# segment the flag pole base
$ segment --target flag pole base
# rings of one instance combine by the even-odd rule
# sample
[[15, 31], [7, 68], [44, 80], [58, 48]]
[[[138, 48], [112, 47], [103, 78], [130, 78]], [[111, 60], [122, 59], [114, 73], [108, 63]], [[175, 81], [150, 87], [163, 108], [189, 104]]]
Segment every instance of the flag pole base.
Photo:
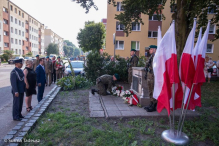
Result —
[[189, 137], [184, 133], [182, 131], [180, 136], [177, 136], [177, 131], [176, 129], [174, 134], [173, 130], [165, 130], [164, 132], [163, 130], [161, 137], [164, 141], [177, 145], [186, 145], [189, 141]]

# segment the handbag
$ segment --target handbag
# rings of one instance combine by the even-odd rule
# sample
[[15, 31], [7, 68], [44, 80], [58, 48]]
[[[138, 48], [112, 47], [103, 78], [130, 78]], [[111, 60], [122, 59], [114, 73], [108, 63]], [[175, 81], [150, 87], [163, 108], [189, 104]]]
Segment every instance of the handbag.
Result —
[[207, 70], [209, 71], [207, 72], [211, 72], [212, 73], [213, 72], [213, 68], [211, 68]]

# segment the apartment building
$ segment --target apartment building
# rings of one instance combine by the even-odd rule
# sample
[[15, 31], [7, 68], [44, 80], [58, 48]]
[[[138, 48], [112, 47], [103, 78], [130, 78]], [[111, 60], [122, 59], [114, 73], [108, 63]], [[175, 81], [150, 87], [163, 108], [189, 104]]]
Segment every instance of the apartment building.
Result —
[[[105, 52], [110, 53], [108, 54], [113, 55], [114, 52], [113, 35], [115, 32], [116, 40], [115, 49], [115, 53], [116, 55], [120, 55], [122, 57], [129, 57], [130, 55], [130, 49], [132, 48], [137, 50], [137, 55], [142, 56], [144, 56], [146, 51], [147, 51], [148, 46], [157, 44], [157, 32], [158, 26], [160, 26], [162, 31], [162, 36], [165, 34], [169, 27], [172, 20], [171, 15], [172, 17], [172, 14], [170, 6], [170, 0], [167, 0], [164, 10], [161, 12], [166, 16], [166, 20], [158, 21], [158, 19], [156, 15], [150, 16], [150, 17], [147, 15], [141, 14], [141, 18], [143, 19], [144, 25], [142, 25], [138, 23], [132, 23], [132, 31], [127, 38], [126, 35], [123, 31], [124, 26], [118, 22], [119, 21], [115, 19], [115, 14], [120, 14], [123, 10], [122, 3], [121, 5], [122, 0], [117, 0], [117, 7], [108, 4], [107, 9], [107, 18], [106, 41], [106, 47]], [[209, 55], [215, 61], [219, 59], [219, 40], [213, 41], [215, 42], [209, 41], [214, 38], [214, 36], [216, 29], [216, 25], [212, 25], [209, 32], [209, 38], [207, 48], [207, 55]], [[210, 11], [208, 17], [211, 18], [214, 13], [214, 11]]]
[[[24, 55], [30, 52], [32, 52], [33, 56], [38, 55], [36, 54], [45, 55], [45, 39], [44, 35], [45, 33], [45, 29], [44, 25], [32, 16], [23, 10], [15, 4], [9, 0], [1, 0], [0, 3], [0, 9], [3, 11], [0, 11], [0, 54], [2, 54], [4, 50], [12, 50], [14, 53], [14, 55], [20, 55], [18, 56]], [[62, 47], [63, 37], [62, 40], [59, 37], [60, 45], [58, 46]]]
[[64, 56], [63, 45], [64, 47], [64, 39], [57, 34], [55, 33], [50, 29], [45, 29], [44, 34], [44, 42], [45, 48], [48, 47], [49, 44], [52, 43], [57, 44], [59, 48], [59, 54], [60, 56]]

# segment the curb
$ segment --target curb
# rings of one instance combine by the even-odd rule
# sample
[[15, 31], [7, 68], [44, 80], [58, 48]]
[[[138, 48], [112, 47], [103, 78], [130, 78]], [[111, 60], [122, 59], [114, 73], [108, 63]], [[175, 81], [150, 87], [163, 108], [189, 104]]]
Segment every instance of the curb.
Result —
[[[23, 141], [25, 136], [32, 131], [33, 127], [35, 126], [37, 122], [40, 118], [46, 111], [52, 102], [55, 98], [58, 93], [61, 89], [61, 87], [55, 86], [40, 102], [40, 103], [31, 110], [22, 120], [22, 121], [17, 124], [3, 139], [3, 145], [10, 146], [19, 146]], [[38, 141], [36, 140], [35, 140], [33, 141]]]

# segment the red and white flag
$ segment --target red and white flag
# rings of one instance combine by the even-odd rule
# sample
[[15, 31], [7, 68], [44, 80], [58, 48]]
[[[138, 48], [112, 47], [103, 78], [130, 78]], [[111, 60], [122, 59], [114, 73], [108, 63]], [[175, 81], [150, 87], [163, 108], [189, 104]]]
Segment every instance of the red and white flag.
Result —
[[165, 108], [167, 109], [168, 113], [169, 116], [170, 114], [170, 109], [173, 107], [172, 102], [172, 95], [171, 93], [172, 85], [175, 84], [175, 108], [180, 108], [181, 106], [182, 98], [183, 94], [182, 93], [182, 89], [180, 85], [179, 75], [177, 63], [176, 45], [175, 38], [175, 22], [173, 21], [170, 27], [160, 42], [154, 57], [153, 62], [153, 68], [155, 80], [153, 97], [158, 101], [157, 107], [157, 111], [160, 112]]
[[[180, 76], [183, 89], [183, 90], [185, 93], [184, 103], [185, 105], [188, 101], [189, 94], [192, 86], [195, 73], [195, 67], [193, 59], [194, 58], [193, 53], [194, 45], [194, 41], [196, 26], [196, 20], [194, 19], [193, 27], [187, 39], [186, 44], [183, 51], [181, 58], [179, 69]], [[191, 105], [194, 103], [190, 102], [190, 106]], [[190, 107], [189, 105], [189, 109], [191, 109]], [[193, 98], [192, 96], [191, 98]]]
[[160, 44], [162, 37], [162, 35], [161, 30], [159, 25], [158, 27], [158, 31], [157, 42], [157, 46], [159, 46], [159, 42]]
[[201, 86], [205, 81], [204, 68], [205, 58], [207, 46], [208, 37], [210, 25], [210, 19], [208, 22], [207, 28], [204, 34], [204, 36], [203, 36], [199, 45], [198, 51], [198, 55], [196, 56], [195, 63], [196, 67], [193, 83], [196, 84], [196, 88], [195, 86], [194, 90], [199, 96], [197, 99], [195, 96], [193, 103], [194, 103], [194, 107], [197, 106], [201, 107]]

